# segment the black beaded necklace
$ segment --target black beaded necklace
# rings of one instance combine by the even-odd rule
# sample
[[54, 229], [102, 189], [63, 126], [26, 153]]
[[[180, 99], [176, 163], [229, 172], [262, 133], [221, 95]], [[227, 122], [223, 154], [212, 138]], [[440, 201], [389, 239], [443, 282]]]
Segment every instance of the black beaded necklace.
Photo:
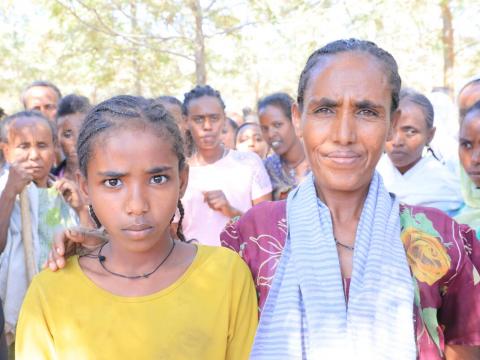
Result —
[[106, 267], [104, 263], [106, 259], [106, 257], [100, 254], [103, 248], [107, 243], [104, 243], [101, 247], [99, 251], [97, 256], [100, 264], [104, 270], [113, 275], [116, 276], [127, 279], [136, 279], [147, 278], [158, 270], [166, 261], [172, 253], [174, 249], [175, 245], [175, 241], [173, 239], [172, 241], [172, 245], [168, 253], [165, 257], [151, 272], [139, 275], [126, 275], [114, 272], [110, 270]]

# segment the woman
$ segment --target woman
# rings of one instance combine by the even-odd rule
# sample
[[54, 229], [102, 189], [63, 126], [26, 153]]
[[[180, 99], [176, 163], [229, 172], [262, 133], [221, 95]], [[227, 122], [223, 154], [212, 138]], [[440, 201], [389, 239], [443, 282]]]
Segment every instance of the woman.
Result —
[[236, 131], [236, 140], [235, 138], [236, 149], [240, 151], [251, 151], [256, 153], [261, 159], [265, 158], [267, 154], [269, 149], [268, 145], [264, 139], [262, 134], [261, 129], [259, 124], [254, 122], [247, 122], [240, 125]]
[[459, 156], [462, 167], [461, 172], [462, 192], [464, 197], [465, 205], [461, 210], [458, 216], [456, 216], [456, 220], [461, 223], [467, 224], [477, 231], [477, 235], [480, 239], [480, 101], [477, 101], [470, 109], [466, 110], [464, 117], [460, 119], [459, 146]]
[[253, 205], [271, 199], [271, 184], [261, 160], [256, 154], [230, 150], [222, 143], [221, 134], [224, 128], [226, 119], [224, 111], [225, 106], [219, 92], [208, 86], [197, 86], [184, 96], [183, 110], [187, 120], [187, 125], [195, 144], [196, 152], [189, 160], [190, 169], [188, 186], [183, 201], [185, 209], [184, 230], [187, 239], [194, 239], [202, 244], [213, 245], [220, 245], [219, 234], [231, 218], [241, 215]]
[[477, 272], [463, 242], [476, 243], [475, 235], [469, 228], [460, 226], [439, 210], [398, 204], [398, 200], [388, 193], [375, 169], [391, 127], [399, 118], [398, 99], [401, 83], [396, 62], [391, 55], [370, 42], [352, 39], [332, 42], [311, 55], [300, 77], [297, 102], [292, 111], [294, 122], [302, 135], [312, 174], [290, 193], [286, 202], [265, 203], [250, 210], [238, 222], [228, 226], [222, 235], [223, 244], [238, 251], [250, 267], [257, 285], [262, 313], [251, 359], [314, 359], [323, 358], [354, 359], [442, 359], [455, 353], [463, 359], [478, 359], [478, 349], [466, 346], [480, 345], [480, 286]]
[[300, 181], [308, 174], [309, 169], [301, 141], [296, 135], [292, 120], [291, 107], [294, 101], [288, 94], [282, 93], [274, 93], [260, 100], [258, 104], [258, 113], [263, 136], [275, 154], [268, 157], [264, 162], [272, 183], [274, 200], [284, 199], [290, 190], [300, 183]]
[[430, 149], [429, 145], [435, 134], [433, 106], [426, 96], [411, 90], [401, 90], [399, 108], [401, 114], [398, 120], [394, 125], [391, 138], [386, 142], [386, 154], [381, 159], [377, 167], [378, 171], [382, 176], [386, 188], [397, 195], [399, 201], [412, 205], [418, 205], [434, 207], [453, 215], [463, 204], [459, 183], [456, 175], [440, 162], [431, 151], [423, 156], [425, 148]]

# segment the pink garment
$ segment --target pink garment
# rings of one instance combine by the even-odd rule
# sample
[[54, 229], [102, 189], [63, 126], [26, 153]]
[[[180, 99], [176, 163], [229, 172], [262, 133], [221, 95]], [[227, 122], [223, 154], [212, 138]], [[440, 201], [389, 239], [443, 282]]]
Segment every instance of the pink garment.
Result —
[[190, 166], [188, 187], [182, 201], [185, 211], [185, 216], [182, 227], [187, 240], [194, 239], [200, 243], [206, 245], [220, 246], [219, 235], [230, 219], [218, 211], [212, 210], [204, 200], [204, 191], [222, 190], [231, 206], [245, 213], [252, 205], [252, 201], [270, 193], [272, 189], [269, 177], [259, 156], [251, 152], [241, 152], [230, 150], [226, 156], [212, 164], [200, 166]]

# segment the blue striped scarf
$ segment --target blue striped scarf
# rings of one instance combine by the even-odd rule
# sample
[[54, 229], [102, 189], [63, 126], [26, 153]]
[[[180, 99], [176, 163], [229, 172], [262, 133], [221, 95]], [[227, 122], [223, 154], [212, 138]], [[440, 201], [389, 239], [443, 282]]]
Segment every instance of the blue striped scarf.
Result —
[[287, 202], [288, 236], [282, 257], [279, 264], [263, 311], [250, 359], [309, 359], [416, 359], [413, 320], [413, 303], [414, 293], [412, 279], [404, 248], [400, 238], [399, 204], [386, 190], [379, 175], [375, 173], [363, 208], [356, 236], [352, 276], [347, 307], [334, 237], [330, 211], [316, 196], [313, 175], [309, 176], [299, 187], [290, 193]]

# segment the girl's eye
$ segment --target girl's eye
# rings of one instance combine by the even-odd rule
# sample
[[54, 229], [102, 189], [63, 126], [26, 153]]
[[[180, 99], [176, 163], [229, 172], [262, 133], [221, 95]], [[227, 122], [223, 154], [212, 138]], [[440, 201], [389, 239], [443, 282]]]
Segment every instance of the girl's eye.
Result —
[[63, 133], [63, 137], [68, 138], [70, 138], [72, 135], [72, 131], [69, 130]]
[[464, 142], [460, 142], [460, 146], [465, 149], [469, 150], [472, 149], [472, 143], [468, 141], [462, 141]]
[[122, 184], [121, 180], [117, 179], [109, 179], [104, 181], [105, 186], [109, 188], [118, 188]]
[[416, 134], [418, 132], [414, 129], [408, 129], [406, 132], [406, 133], [408, 136], [412, 136]]
[[151, 178], [151, 183], [154, 184], [163, 184], [168, 180], [167, 176], [163, 175], [156, 175]]

